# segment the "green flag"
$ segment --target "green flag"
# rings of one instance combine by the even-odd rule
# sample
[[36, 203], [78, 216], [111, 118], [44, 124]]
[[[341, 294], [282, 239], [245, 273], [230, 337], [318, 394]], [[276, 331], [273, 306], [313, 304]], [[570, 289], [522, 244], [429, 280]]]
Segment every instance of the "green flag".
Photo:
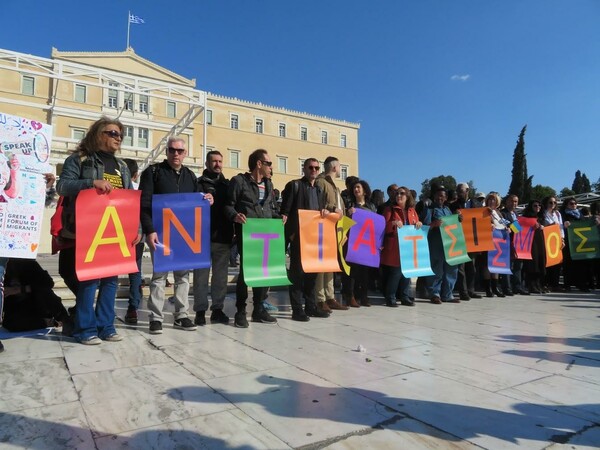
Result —
[[440, 229], [446, 262], [452, 266], [458, 265], [470, 261], [467, 251], [465, 238], [462, 226], [459, 221], [459, 216], [456, 214], [442, 217], [442, 224], [440, 225]]
[[243, 256], [242, 262], [246, 284], [251, 287], [265, 287], [285, 285], [291, 284], [287, 277], [285, 261], [285, 250], [284, 227], [281, 220], [273, 219], [247, 219], [246, 223], [242, 226]]
[[567, 229], [568, 237], [568, 241], [571, 258], [576, 260], [600, 258], [600, 231], [593, 218], [579, 221], [573, 221]]

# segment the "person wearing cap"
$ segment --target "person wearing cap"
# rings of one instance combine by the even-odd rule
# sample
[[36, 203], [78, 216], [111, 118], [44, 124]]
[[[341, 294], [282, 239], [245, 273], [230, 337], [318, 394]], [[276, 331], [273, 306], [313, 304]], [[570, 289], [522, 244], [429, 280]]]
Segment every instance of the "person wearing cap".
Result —
[[457, 277], [458, 267], [450, 265], [446, 262], [440, 229], [443, 217], [452, 215], [451, 211], [445, 204], [447, 197], [447, 192], [445, 186], [438, 186], [433, 191], [433, 203], [427, 214], [423, 223], [431, 227], [428, 236], [431, 264], [434, 275], [427, 277], [428, 288], [430, 296], [431, 303], [440, 304], [443, 302], [456, 303], [460, 303], [460, 300], [453, 297], [453, 290]]
[[486, 196], [485, 193], [481, 192], [477, 192], [473, 200], [473, 208], [484, 207], [485, 205], [485, 200]]

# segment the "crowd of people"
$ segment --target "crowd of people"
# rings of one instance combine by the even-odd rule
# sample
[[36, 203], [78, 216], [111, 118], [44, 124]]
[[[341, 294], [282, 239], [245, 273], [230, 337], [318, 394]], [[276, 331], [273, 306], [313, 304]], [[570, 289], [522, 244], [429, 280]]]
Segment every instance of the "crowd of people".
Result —
[[[44, 294], [38, 293], [40, 286], [10, 290], [19, 285], [19, 277], [12, 274], [9, 288], [4, 292], [0, 283], [0, 310], [5, 299], [7, 304], [4, 326], [12, 329], [62, 322], [65, 332], [83, 344], [92, 345], [123, 340], [114, 326], [117, 276], [79, 282], [75, 269], [75, 200], [82, 190], [93, 188], [100, 195], [108, 194], [114, 189], [139, 189], [141, 193], [140, 228], [134, 242], [139, 270], [145, 241], [152, 257], [160, 242], [152, 221], [152, 199], [154, 194], [202, 193], [211, 206], [211, 269], [193, 269], [193, 320], [189, 315], [190, 270], [174, 270], [174, 295], [170, 299], [174, 305], [174, 328], [192, 332], [205, 324], [210, 299], [210, 323], [228, 324], [230, 319], [223, 310], [227, 287], [229, 265], [237, 263], [230, 252], [234, 241], [243, 262], [243, 224], [250, 218], [266, 218], [283, 221], [289, 258], [289, 300], [292, 320], [305, 322], [313, 318], [325, 319], [334, 312], [371, 306], [369, 291], [380, 289], [387, 307], [414, 306], [416, 297], [428, 299], [432, 304], [457, 303], [475, 298], [492, 297], [537, 294], [574, 288], [587, 292], [600, 284], [598, 260], [575, 260], [570, 257], [565, 230], [573, 223], [590, 215], [600, 224], [599, 210], [587, 211], [578, 208], [575, 198], [565, 199], [559, 209], [556, 197], [532, 200], [522, 212], [522, 216], [536, 219], [531, 260], [521, 260], [511, 251], [511, 276], [489, 273], [486, 252], [470, 254], [470, 262], [451, 266], [445, 259], [440, 229], [443, 217], [461, 213], [465, 209], [485, 206], [489, 211], [490, 227], [509, 230], [518, 217], [519, 198], [511, 193], [503, 199], [496, 193], [471, 195], [468, 184], [461, 182], [451, 194], [444, 186], [432, 186], [431, 199], [417, 199], [417, 192], [394, 183], [387, 188], [387, 202], [379, 189], [372, 192], [367, 182], [354, 176], [347, 176], [343, 192], [337, 186], [335, 180], [341, 177], [341, 162], [334, 156], [327, 157], [322, 166], [317, 158], [309, 158], [304, 161], [302, 178], [286, 183], [280, 197], [272, 182], [272, 162], [267, 150], [257, 149], [248, 157], [248, 171], [227, 179], [223, 174], [223, 155], [215, 150], [207, 152], [204, 171], [199, 177], [183, 164], [187, 154], [184, 140], [175, 136], [168, 139], [163, 162], [150, 165], [139, 175], [136, 161], [120, 159], [117, 155], [123, 139], [124, 127], [118, 120], [102, 118], [92, 125], [74, 153], [66, 159], [57, 186], [57, 193], [63, 196], [60, 233], [55, 238], [59, 254], [59, 273], [76, 297], [76, 307], [68, 311], [49, 294], [51, 283], [44, 284]], [[341, 272], [341, 297], [335, 297], [336, 273], [306, 273], [302, 266], [299, 231], [299, 210], [315, 210], [323, 217], [333, 214], [338, 218], [364, 210], [381, 214], [386, 222], [379, 269], [350, 262], [350, 273]], [[416, 280], [415, 289], [402, 271], [397, 230], [405, 225], [429, 226], [428, 241], [433, 275]], [[163, 329], [165, 296], [168, 272], [155, 272], [151, 276], [149, 301], [149, 334], [161, 334]], [[546, 268], [542, 228], [557, 223], [563, 236], [563, 264]], [[19, 300], [11, 297], [36, 291], [31, 299], [46, 321], [16, 322], [8, 305]], [[253, 287], [251, 321], [272, 325], [278, 321], [271, 313], [274, 308], [267, 300], [269, 288]], [[247, 312], [248, 291], [242, 262], [237, 279], [234, 327], [249, 327]], [[137, 325], [141, 296], [142, 277], [139, 271], [130, 275], [130, 295], [124, 323]], [[7, 266], [19, 271], [19, 264], [0, 257], [0, 281]]]

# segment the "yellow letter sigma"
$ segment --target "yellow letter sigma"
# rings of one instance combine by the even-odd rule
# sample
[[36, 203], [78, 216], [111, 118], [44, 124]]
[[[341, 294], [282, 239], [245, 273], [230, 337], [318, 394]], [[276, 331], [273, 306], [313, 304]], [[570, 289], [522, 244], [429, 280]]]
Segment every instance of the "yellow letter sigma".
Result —
[[[85, 258], [84, 262], [87, 263], [93, 261], [98, 246], [110, 244], [119, 244], [123, 257], [128, 257], [131, 255], [127, 244], [126, 238], [123, 231], [123, 227], [119, 217], [115, 206], [107, 206], [101, 220], [100, 224]], [[116, 233], [116, 237], [102, 237], [105, 231], [109, 221], [109, 219], [113, 221]]]

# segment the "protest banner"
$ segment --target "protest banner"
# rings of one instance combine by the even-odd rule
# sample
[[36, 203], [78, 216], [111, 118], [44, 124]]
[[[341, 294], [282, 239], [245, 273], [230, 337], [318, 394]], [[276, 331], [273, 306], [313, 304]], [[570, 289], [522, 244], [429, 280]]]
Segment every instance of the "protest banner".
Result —
[[467, 253], [467, 248], [465, 240], [465, 236], [462, 229], [458, 214], [441, 217], [442, 224], [440, 226], [440, 230], [444, 251], [446, 261], [449, 265], [453, 266], [468, 262], [471, 260]]
[[35, 259], [38, 251], [45, 204], [46, 183], [43, 174], [52, 172], [48, 162], [50, 155], [52, 126], [24, 118], [0, 113], [0, 256], [5, 257]]
[[491, 251], [488, 251], [488, 268], [490, 273], [505, 274], [512, 274], [510, 267], [510, 235], [508, 230], [493, 229], [493, 240], [495, 249]]
[[332, 213], [322, 218], [320, 211], [308, 210], [299, 210], [299, 232], [302, 269], [307, 273], [318, 273], [341, 272], [337, 257], [336, 232], [336, 224], [340, 214]]
[[600, 258], [600, 230], [594, 219], [586, 219], [579, 221], [573, 221], [567, 229], [570, 255], [573, 260], [589, 259]]
[[75, 266], [78, 280], [84, 281], [137, 272], [136, 255], [134, 241], [138, 235], [139, 230], [140, 202], [141, 192], [136, 190], [120, 189], [113, 190], [110, 194], [101, 195], [97, 193], [95, 189], [87, 189], [80, 192], [77, 196], [75, 205], [76, 229], [77, 236], [75, 247]]
[[360, 264], [365, 266], [374, 267], [379, 267], [380, 263], [380, 251], [382, 244], [385, 227], [385, 219], [380, 215], [373, 212], [356, 208], [352, 218], [356, 223], [350, 230], [349, 237], [348, 251], [346, 257], [346, 261]]
[[153, 226], [157, 233], [159, 242], [153, 256], [154, 272], [166, 272], [174, 270], [190, 270], [210, 267], [211, 261], [210, 236], [210, 202], [204, 198], [203, 193], [177, 193], [175, 194], [156, 194], [152, 196], [152, 214]]
[[563, 242], [558, 224], [554, 224], [549, 226], [544, 227], [543, 231], [546, 254], [546, 267], [554, 266], [561, 263], [563, 259], [562, 248]]
[[347, 216], [343, 215], [336, 225], [336, 233], [338, 249], [339, 258], [342, 266], [343, 271], [346, 275], [350, 275], [350, 267], [347, 263], [345, 257], [343, 249], [344, 244], [346, 243], [349, 230], [357, 223]]
[[463, 218], [461, 223], [466, 243], [466, 248], [468, 252], [479, 252], [493, 250], [494, 246], [492, 239], [492, 231], [489, 208], [468, 208], [459, 210]]
[[406, 278], [427, 276], [434, 275], [431, 266], [430, 256], [427, 236], [430, 226], [422, 226], [419, 230], [412, 225], [405, 225], [397, 229], [401, 269], [402, 273]]
[[245, 283], [251, 287], [265, 287], [287, 285], [291, 284], [287, 277], [287, 272], [285, 262], [285, 247], [284, 226], [281, 220], [267, 219], [246, 219], [246, 223], [242, 227], [243, 255], [242, 261]]
[[531, 252], [537, 219], [535, 218], [519, 217], [518, 221], [521, 229], [519, 233], [513, 234], [513, 245], [518, 259], [527, 260], [531, 260], [532, 258]]

